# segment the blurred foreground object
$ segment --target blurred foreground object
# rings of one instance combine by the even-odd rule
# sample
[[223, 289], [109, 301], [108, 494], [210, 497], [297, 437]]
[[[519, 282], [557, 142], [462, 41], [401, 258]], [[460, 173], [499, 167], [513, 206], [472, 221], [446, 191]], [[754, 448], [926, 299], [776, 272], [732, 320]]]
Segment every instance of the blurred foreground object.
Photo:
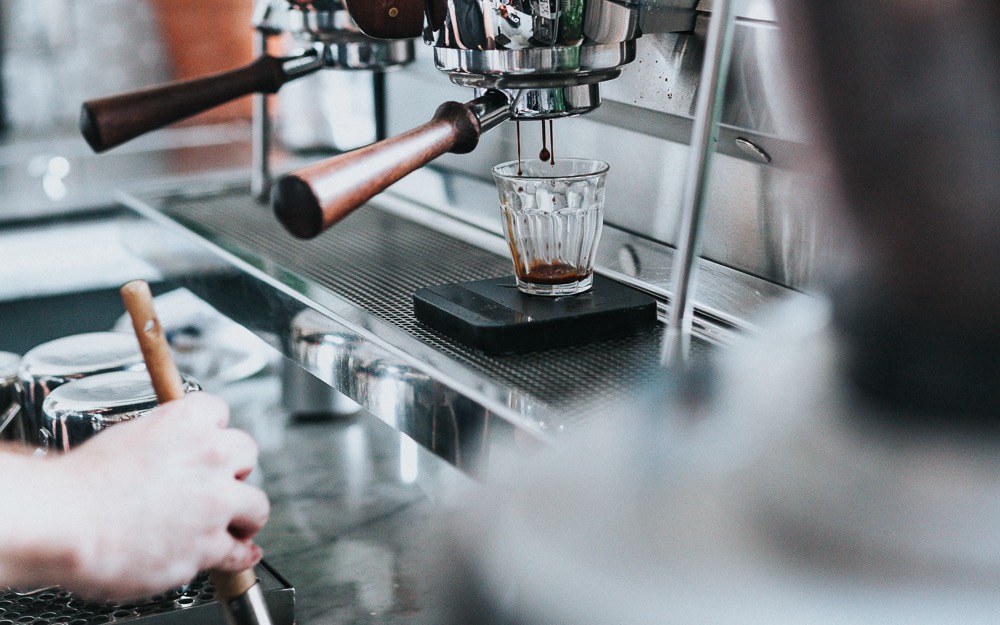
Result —
[[848, 357], [825, 302], [773, 310], [768, 326], [773, 330], [728, 354], [714, 374], [705, 374], [695, 386], [710, 392], [693, 401], [673, 383], [668, 390], [652, 392], [645, 403], [611, 416], [583, 437], [535, 460], [522, 472], [481, 493], [447, 527], [445, 568], [451, 582], [445, 604], [456, 607], [447, 624], [609, 625], [615, 623], [770, 625], [808, 623], [815, 625], [987, 624], [1000, 612], [1000, 466], [993, 439], [971, 441], [887, 427], [885, 422], [905, 418], [906, 412], [888, 412], [855, 392], [843, 374]]
[[851, 336], [856, 355], [851, 366], [855, 384], [866, 394], [887, 405], [908, 409], [907, 423], [919, 420], [932, 427], [983, 428], [996, 432], [1000, 406], [1000, 316], [1000, 247], [996, 242], [1000, 227], [1000, 140], [1000, 6], [989, 0], [976, 0], [953, 4], [898, 0], [893, 2], [787, 2], [794, 35], [804, 75], [816, 76], [813, 99], [826, 116], [818, 125], [828, 140], [846, 198], [841, 209], [853, 225], [864, 256], [836, 296], [838, 324]]
[[959, 4], [806, 0], [781, 4], [803, 82], [811, 91], [817, 129], [842, 180], [842, 204], [834, 206], [855, 238], [860, 255], [831, 290], [831, 299], [776, 308], [761, 325], [768, 330], [725, 354], [717, 369], [693, 374], [693, 387], [671, 377], [639, 404], [621, 410], [591, 431], [479, 497], [452, 532], [449, 568], [455, 580], [452, 623], [476, 622], [592, 625], [613, 623], [814, 624], [992, 623], [1000, 611], [1000, 462], [996, 454], [1000, 406], [1000, 247], [995, 243], [1000, 226], [1000, 5], [984, 0]]

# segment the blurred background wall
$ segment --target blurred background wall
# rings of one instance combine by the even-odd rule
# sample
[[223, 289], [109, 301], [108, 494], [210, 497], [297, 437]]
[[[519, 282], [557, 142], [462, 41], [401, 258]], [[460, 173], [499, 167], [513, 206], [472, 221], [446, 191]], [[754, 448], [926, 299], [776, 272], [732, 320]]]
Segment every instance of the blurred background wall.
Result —
[[[0, 0], [0, 59], [2, 63], [2, 112], [8, 129], [37, 135], [61, 132], [76, 125], [80, 104], [88, 98], [107, 95], [172, 79], [200, 75], [248, 62], [251, 56], [251, 0]], [[199, 121], [249, 116], [249, 102], [244, 100], [208, 112]]]

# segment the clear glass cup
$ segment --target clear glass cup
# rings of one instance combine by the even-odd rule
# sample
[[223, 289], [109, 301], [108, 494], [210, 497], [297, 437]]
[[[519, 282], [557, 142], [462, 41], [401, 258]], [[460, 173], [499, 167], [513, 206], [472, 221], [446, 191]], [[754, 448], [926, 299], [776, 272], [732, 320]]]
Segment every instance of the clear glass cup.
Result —
[[592, 286], [594, 257], [602, 230], [606, 175], [610, 165], [599, 160], [562, 158], [553, 163], [537, 160], [514, 161], [498, 164], [492, 170], [498, 191], [506, 239], [512, 255], [518, 290], [531, 295], [558, 296], [582, 293]]

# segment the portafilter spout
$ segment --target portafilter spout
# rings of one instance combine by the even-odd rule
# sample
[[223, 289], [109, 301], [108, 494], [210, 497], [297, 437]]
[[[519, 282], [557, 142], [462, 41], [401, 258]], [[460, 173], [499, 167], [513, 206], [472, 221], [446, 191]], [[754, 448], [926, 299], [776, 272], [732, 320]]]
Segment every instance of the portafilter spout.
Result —
[[510, 100], [506, 93], [496, 90], [487, 90], [482, 95], [464, 104], [448, 101], [439, 106], [431, 121], [402, 134], [319, 162], [280, 178], [272, 190], [272, 202], [276, 216], [289, 232], [299, 238], [313, 238], [395, 182], [446, 152], [467, 153], [475, 148], [482, 134], [510, 117]]

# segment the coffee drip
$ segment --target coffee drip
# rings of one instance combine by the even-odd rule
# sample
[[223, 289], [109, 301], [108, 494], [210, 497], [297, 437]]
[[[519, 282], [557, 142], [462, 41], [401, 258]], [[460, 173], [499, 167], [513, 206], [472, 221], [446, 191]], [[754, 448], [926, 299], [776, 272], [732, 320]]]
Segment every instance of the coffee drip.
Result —
[[548, 149], [546, 134], [546, 122], [542, 121], [541, 127], [542, 133], [542, 146], [538, 157], [540, 161], [550, 161], [550, 164], [554, 165], [554, 136], [552, 132], [552, 120], [549, 120], [548, 124], [549, 128], [549, 136], [551, 137], [552, 145], [552, 151]]
[[[554, 131], [553, 120], [541, 120], [541, 148], [539, 152], [538, 159], [543, 162], [548, 161], [553, 167], [555, 163]], [[516, 131], [516, 143], [518, 167], [518, 175], [522, 175], [522, 170], [520, 164], [522, 160], [520, 121], [516, 119], [515, 123]], [[546, 122], [548, 125], [548, 131], [546, 134]]]

